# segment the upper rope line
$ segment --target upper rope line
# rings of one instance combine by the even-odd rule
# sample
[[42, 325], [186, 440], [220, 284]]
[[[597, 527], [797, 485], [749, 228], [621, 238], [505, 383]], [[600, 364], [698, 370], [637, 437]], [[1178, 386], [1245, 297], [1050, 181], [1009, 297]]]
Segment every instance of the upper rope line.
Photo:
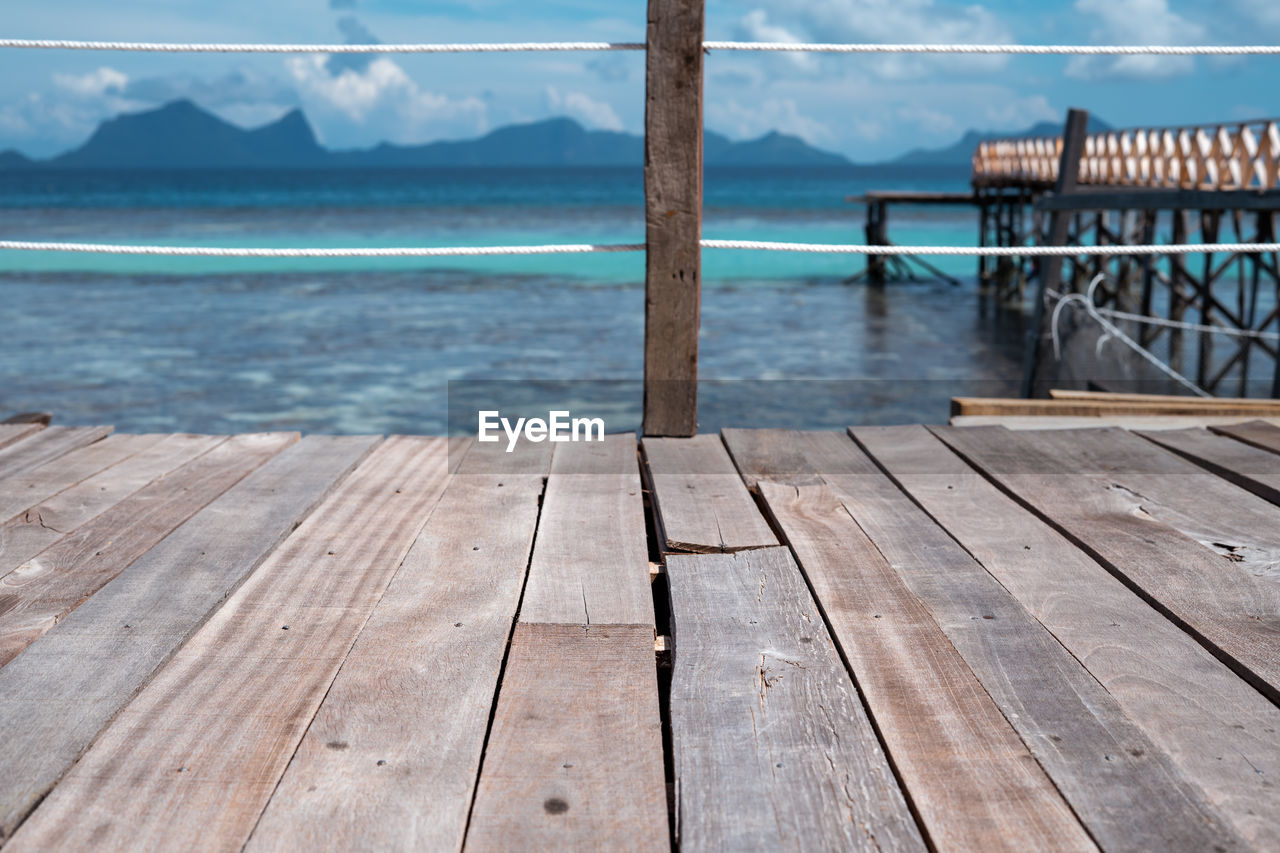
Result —
[[[175, 53], [378, 54], [598, 51], [644, 51], [645, 43], [584, 41], [574, 42], [450, 43], [425, 44], [326, 44], [177, 43], [0, 38], [0, 48]], [[870, 54], [902, 53], [916, 54], [1104, 55], [1223, 56], [1248, 55], [1280, 55], [1280, 45], [1067, 45], [882, 43], [818, 43], [703, 41], [704, 50]]]

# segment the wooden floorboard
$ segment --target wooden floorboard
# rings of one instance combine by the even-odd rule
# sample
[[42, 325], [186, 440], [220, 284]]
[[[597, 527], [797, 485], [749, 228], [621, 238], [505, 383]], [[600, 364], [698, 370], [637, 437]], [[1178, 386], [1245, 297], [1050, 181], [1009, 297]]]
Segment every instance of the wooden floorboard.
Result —
[[645, 438], [643, 447], [665, 550], [681, 552], [726, 552], [780, 544], [743, 485], [719, 437], [715, 435], [701, 435], [693, 438]]
[[448, 851], [461, 848], [504, 654], [524, 582], [543, 488], [542, 473], [496, 473], [484, 467], [472, 474], [463, 464], [448, 486], [422, 532], [361, 633], [303, 739], [248, 844], [248, 851], [270, 851], [291, 848], [344, 851], [367, 847]]
[[[1210, 513], [1238, 511], [1247, 498], [1270, 510], [1274, 507], [1137, 437], [1114, 431], [1100, 432], [1079, 447], [1065, 447], [1063, 433], [1015, 433], [997, 428], [948, 428], [934, 430], [946, 443], [1082, 547], [1193, 635], [1274, 701], [1280, 701], [1280, 586], [1273, 579], [1254, 577], [1237, 562], [1157, 518], [1153, 500], [1168, 506], [1172, 501], [1200, 501], [1199, 523]], [[1215, 505], [1209, 492], [1196, 497], [1186, 489], [1196, 485], [1196, 472], [1205, 491], [1218, 484], [1233, 491], [1234, 505]]]
[[84, 848], [238, 849], [243, 846], [350, 647], [416, 537], [447, 480], [447, 450], [444, 438], [392, 437], [375, 449], [250, 577], [114, 719], [91, 748], [17, 832], [11, 844], [17, 849]]
[[1214, 474], [1249, 491], [1274, 504], [1280, 504], [1280, 455], [1201, 429], [1159, 432], [1143, 432], [1139, 433], [1153, 442], [1184, 457]]
[[637, 448], [633, 434], [608, 436], [603, 443], [569, 443], [556, 447], [538, 527], [537, 543], [520, 613], [520, 621], [534, 623], [577, 624], [632, 624], [653, 626], [654, 618], [648, 567], [648, 546]]
[[32, 552], [38, 552], [0, 580], [0, 666], [10, 660], [195, 513], [297, 439], [295, 434], [277, 433], [239, 436], [226, 440], [216, 437], [174, 436], [27, 512], [20, 527], [0, 527], [4, 543], [0, 550], [5, 558], [21, 559]]
[[[0, 522], [10, 521], [47, 500], [81, 483], [85, 480], [131, 457], [164, 439], [164, 434], [133, 435], [113, 434], [93, 444], [70, 452], [27, 473], [0, 479]], [[4, 540], [0, 538], [0, 548]]]
[[665, 788], [662, 770], [662, 741], [652, 629], [645, 625], [516, 624], [464, 847], [467, 851], [548, 850], [613, 850], [658, 851], [669, 849]]
[[221, 496], [133, 564], [0, 671], [0, 719], [6, 720], [6, 736], [0, 740], [0, 838], [8, 838], [18, 825], [159, 666], [163, 664], [372, 447], [372, 439], [311, 436], [291, 446]]
[[677, 647], [671, 692], [672, 746], [677, 795], [676, 828], [681, 850], [925, 850], [924, 842], [851, 681], [796, 566], [786, 548], [768, 548], [728, 554], [671, 555], [667, 562]]
[[53, 427], [45, 428], [23, 440], [0, 450], [0, 481], [22, 474], [58, 458], [64, 454], [103, 439], [113, 431], [111, 426], [90, 427]]
[[[1268, 782], [1280, 775], [1280, 710], [1066, 539], [998, 489], [922, 427], [854, 427], [853, 434], [893, 479], [1081, 662], [1122, 709], [1253, 845], [1264, 846], [1280, 832], [1280, 787]], [[1117, 779], [1109, 773], [1097, 783], [1099, 795], [1109, 795]], [[1104, 707], [1110, 703], [1085, 690], [1081, 695]], [[1076, 742], [1064, 738], [1059, 749], [1076, 750]], [[1045, 684], [1048, 696], [1067, 687]], [[1152, 807], [1143, 803], [1135, 814], [1148, 814]], [[1159, 803], [1172, 791], [1152, 796]]]
[[1238, 424], [1208, 427], [1214, 432], [1274, 453], [1280, 454], [1280, 426], [1266, 421], [1256, 420]]
[[0, 450], [38, 432], [44, 428], [44, 424], [34, 423], [8, 424], [0, 422]]

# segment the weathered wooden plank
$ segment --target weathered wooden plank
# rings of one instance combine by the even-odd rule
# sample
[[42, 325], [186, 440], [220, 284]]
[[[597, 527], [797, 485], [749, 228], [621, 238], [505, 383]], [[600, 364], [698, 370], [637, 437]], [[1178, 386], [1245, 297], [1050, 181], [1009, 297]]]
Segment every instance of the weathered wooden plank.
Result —
[[518, 623], [513, 634], [466, 839], [466, 850], [664, 850], [668, 848], [667, 815], [653, 633], [650, 627], [630, 625], [555, 625]]
[[26, 513], [21, 529], [0, 528], [0, 536], [6, 536], [0, 553], [10, 557], [9, 534], [23, 547], [16, 557], [50, 544], [0, 580], [0, 666], [9, 661], [195, 513], [294, 441], [296, 433], [241, 435], [227, 440], [212, 436], [174, 436]]
[[604, 442], [560, 444], [555, 451], [538, 527], [536, 547], [519, 617], [522, 622], [573, 624], [655, 624], [648, 566], [648, 548], [636, 440], [633, 434], [608, 436]]
[[800, 573], [785, 548], [768, 548], [727, 555], [670, 555], [667, 564], [677, 645], [670, 699], [673, 756], [677, 796], [677, 836], [682, 850], [924, 850], [924, 843], [847, 672]]
[[[1155, 611], [1090, 558], [972, 469], [922, 427], [883, 428], [857, 427], [851, 432], [895, 481], [1078, 659], [1160, 750], [1164, 751], [1253, 845], [1266, 846], [1280, 831], [1280, 787], [1268, 782], [1280, 774], [1280, 711], [1178, 628]], [[1114, 778], [1108, 773], [1098, 792], [1106, 796]], [[1065, 738], [1060, 749], [1074, 749], [1075, 741]], [[1135, 813], [1146, 814], [1150, 807], [1143, 805]]]
[[166, 436], [162, 434], [130, 435], [126, 434], [113, 434], [95, 443], [68, 453], [33, 470], [12, 477], [0, 479], [0, 522], [9, 520], [59, 493], [163, 440]]
[[0, 450], [0, 478], [8, 478], [28, 471], [53, 460], [73, 450], [99, 441], [111, 433], [111, 426], [86, 427], [55, 427], [46, 428], [17, 443]]
[[[1158, 519], [1152, 511], [1159, 511], [1145, 490], [1165, 484], [1174, 496], [1187, 475], [1168, 473], [1180, 467], [1204, 475], [1192, 465], [1136, 437], [1115, 431], [1091, 432], [1087, 449], [1073, 448], [1071, 438], [1049, 432], [1016, 433], [996, 428], [934, 428], [940, 438], [1091, 555], [1209, 648], [1213, 653], [1275, 701], [1280, 701], [1280, 584], [1251, 575], [1234, 560], [1212, 550]], [[1271, 506], [1211, 475], [1205, 475], [1266, 507]], [[1093, 471], [1080, 457], [1094, 454]]]
[[0, 671], [0, 719], [5, 720], [5, 737], [0, 740], [0, 837], [6, 838], [91, 743], [94, 737], [150, 676], [203, 623], [373, 445], [371, 438], [310, 436], [282, 452], [220, 497], [138, 560]]
[[1092, 842], [1031, 753], [930, 614], [854, 519], [839, 490], [826, 484], [794, 485], [761, 481], [758, 486], [767, 506], [792, 547], [854, 675], [917, 814], [934, 845], [940, 849], [1095, 849]]
[[704, 0], [649, 0], [647, 19], [645, 142], [646, 273], [643, 434], [663, 436], [693, 436], [697, 427], [697, 361], [700, 314], [703, 123], [702, 119]]
[[210, 618], [100, 734], [96, 742], [22, 826], [10, 844], [17, 849], [86, 848], [240, 849], [244, 845], [304, 732], [364, 623], [412, 544], [448, 479], [446, 439], [396, 436], [376, 448]]
[[956, 416], [1047, 416], [1070, 417], [1129, 416], [1225, 416], [1232, 415], [1244, 417], [1267, 415], [1280, 416], [1280, 406], [1275, 405], [1264, 407], [1251, 403], [1240, 404], [1225, 400], [1184, 397], [1173, 400], [1140, 402], [1135, 400], [1104, 401], [1092, 399], [1038, 399], [956, 397], [951, 400], [951, 415]]
[[778, 544], [777, 539], [742, 483], [719, 437], [709, 434], [687, 439], [644, 439], [643, 446], [665, 550], [697, 552], [726, 552]]
[[1226, 480], [1246, 489], [1271, 503], [1280, 503], [1280, 456], [1270, 452], [1224, 436], [1217, 436], [1204, 429], [1137, 433], [1174, 452]]
[[455, 474], [410, 553], [371, 616], [306, 733], [249, 842], [248, 851], [292, 849], [345, 851], [360, 848], [457, 850], [461, 848], [502, 663], [521, 592], [537, 519], [543, 478], [536, 474]]
[[1273, 422], [1262, 420], [1254, 420], [1246, 422], [1229, 425], [1210, 425], [1211, 431], [1234, 439], [1270, 452], [1280, 454], [1280, 427]]
[[[1053, 399], [1102, 402], [1107, 403], [1121, 402], [1134, 403], [1161, 403], [1184, 404], [1191, 398], [1185, 395], [1172, 395], [1114, 392], [1093, 391], [1070, 389], [1050, 389], [1049, 396]], [[1275, 410], [1273, 414], [1280, 415], [1280, 400], [1261, 398], [1233, 397], [1197, 398], [1204, 405], [1226, 405]]]
[[[1071, 654], [962, 548], [891, 481], [843, 434], [770, 431], [731, 431], [726, 436], [738, 465], [757, 476], [752, 460], [767, 458], [774, 447], [785, 447], [793, 458], [790, 465], [805, 464], [798, 479], [819, 479], [837, 492], [837, 510], [851, 516], [931, 615], [1099, 845], [1108, 850], [1180, 849], [1194, 851], [1216, 843], [1232, 848], [1233, 833], [1181, 773], [1126, 716], [1123, 710]], [[782, 528], [789, 537], [793, 528], [808, 536], [821, 536], [823, 529], [796, 518]]]
[[34, 423], [24, 423], [16, 424], [0, 423], [0, 450], [42, 430], [44, 425]]

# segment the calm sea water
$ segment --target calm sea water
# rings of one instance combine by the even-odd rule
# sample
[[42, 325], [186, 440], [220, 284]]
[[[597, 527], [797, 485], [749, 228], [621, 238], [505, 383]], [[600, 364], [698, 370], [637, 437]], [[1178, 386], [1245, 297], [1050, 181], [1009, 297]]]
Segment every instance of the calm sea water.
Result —
[[[608, 413], [610, 430], [638, 425], [643, 328], [642, 254], [459, 259], [248, 259], [154, 258], [9, 252], [1, 255], [0, 410], [49, 409], [61, 423], [113, 423], [121, 430], [239, 431], [284, 428], [332, 432], [440, 432], [446, 425], [450, 392], [482, 380], [505, 380], [514, 388], [560, 381], [597, 380], [574, 389], [572, 404]], [[588, 242], [643, 242], [642, 175], [630, 168], [370, 172], [0, 173], [0, 235], [7, 239], [240, 246], [420, 246]], [[1006, 391], [1018, 374], [1023, 319], [982, 302], [975, 290], [972, 259], [949, 259], [940, 265], [963, 280], [959, 288], [937, 282], [892, 284], [883, 290], [842, 281], [863, 264], [859, 258], [748, 252], [706, 251], [700, 363], [703, 377], [722, 381], [704, 394], [703, 427], [764, 424], [802, 427], [945, 420], [949, 395]], [[870, 189], [964, 189], [968, 170], [850, 168], [838, 170], [710, 170], [706, 176], [704, 237], [861, 243], [862, 207], [844, 199]], [[890, 232], [897, 243], [973, 244], [977, 234], [974, 211], [895, 208]]]

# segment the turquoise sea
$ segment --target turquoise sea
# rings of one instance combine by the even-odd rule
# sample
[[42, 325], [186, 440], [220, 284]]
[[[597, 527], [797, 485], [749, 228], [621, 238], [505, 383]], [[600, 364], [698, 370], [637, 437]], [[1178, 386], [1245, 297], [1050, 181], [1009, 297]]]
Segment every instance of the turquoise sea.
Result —
[[[512, 387], [591, 379], [571, 393], [573, 405], [608, 412], [610, 430], [637, 426], [643, 338], [643, 254], [621, 254], [459, 259], [207, 259], [0, 252], [0, 411], [51, 410], [60, 423], [113, 423], [121, 430], [239, 431], [286, 428], [332, 432], [438, 432], [445, 428], [450, 394], [482, 380], [505, 380]], [[0, 235], [2, 239], [230, 246], [404, 246], [643, 242], [641, 170], [580, 168], [396, 171], [0, 173]], [[1007, 392], [1018, 376], [1023, 317], [984, 302], [975, 291], [973, 259], [944, 259], [940, 266], [963, 280], [959, 288], [939, 282], [889, 284], [884, 290], [842, 281], [863, 264], [857, 257], [707, 250], [705, 254], [700, 375], [720, 382], [704, 396], [702, 427], [763, 424], [818, 428], [860, 422], [943, 421], [951, 394]], [[862, 243], [863, 208], [845, 198], [872, 189], [960, 190], [969, 170], [850, 167], [842, 169], [708, 170], [705, 183], [705, 238]], [[897, 243], [973, 245], [977, 215], [970, 209], [894, 208], [890, 234]]]

